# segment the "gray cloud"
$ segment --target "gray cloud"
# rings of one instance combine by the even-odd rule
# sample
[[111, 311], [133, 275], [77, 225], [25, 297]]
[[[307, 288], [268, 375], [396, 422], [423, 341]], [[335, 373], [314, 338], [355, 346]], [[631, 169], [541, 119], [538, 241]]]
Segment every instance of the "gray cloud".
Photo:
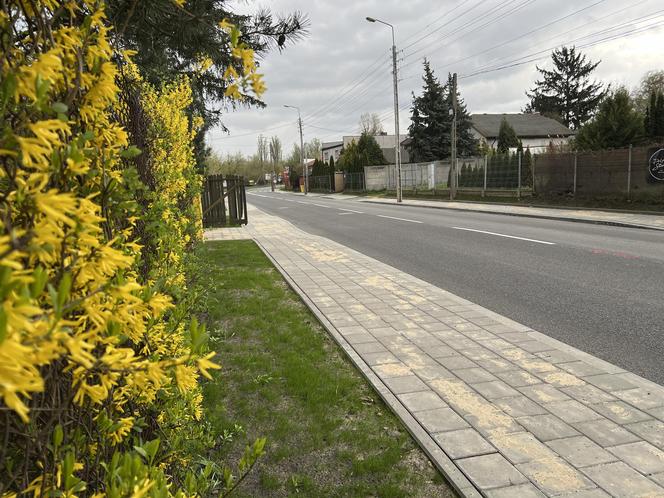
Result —
[[[283, 108], [284, 104], [300, 106], [304, 117], [305, 139], [317, 138], [331, 140], [356, 131], [361, 112], [381, 113], [386, 130], [393, 130], [391, 70], [391, 34], [387, 26], [365, 22], [367, 14], [395, 24], [400, 63], [400, 105], [408, 106], [412, 92], [419, 93], [421, 86], [421, 60], [426, 55], [441, 80], [452, 70], [460, 75], [460, 89], [470, 112], [518, 112], [526, 102], [525, 93], [537, 76], [535, 65], [547, 65], [548, 58], [515, 67], [467, 78], [462, 77], [491, 65], [510, 62], [523, 56], [547, 49], [661, 10], [661, 0], [459, 0], [440, 2], [429, 0], [388, 0], [322, 1], [275, 0], [270, 7], [275, 11], [303, 10], [311, 17], [311, 33], [306, 39], [280, 53], [272, 52], [260, 63], [268, 88], [265, 109], [240, 109], [225, 116], [224, 123], [232, 131], [229, 137], [214, 129], [209, 136], [210, 144], [217, 153], [237, 152], [253, 153], [257, 134], [280, 136], [287, 152], [298, 137], [295, 110]], [[664, 68], [660, 49], [664, 40], [663, 30], [661, 26], [641, 34], [617, 39], [583, 49], [590, 59], [602, 61], [596, 73], [597, 80], [634, 87], [647, 70]], [[664, 22], [664, 15], [644, 23], [623, 26], [622, 31], [606, 31], [603, 35], [577, 40], [578, 45], [658, 22]], [[591, 5], [583, 12], [503, 46], [507, 41]], [[404, 134], [410, 121], [407, 109], [401, 112], [401, 130]], [[449, 21], [448, 25], [410, 47], [411, 43]], [[367, 77], [348, 92], [349, 87], [364, 73]], [[257, 5], [244, 3], [241, 8], [250, 10]], [[455, 8], [449, 16], [440, 18], [445, 12]]]

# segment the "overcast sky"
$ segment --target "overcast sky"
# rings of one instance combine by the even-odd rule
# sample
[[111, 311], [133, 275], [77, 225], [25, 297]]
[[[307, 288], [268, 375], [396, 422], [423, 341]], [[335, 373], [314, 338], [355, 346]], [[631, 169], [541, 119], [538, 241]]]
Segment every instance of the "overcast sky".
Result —
[[[664, 68], [664, 3], [659, 0], [274, 0], [268, 6], [275, 12], [301, 11], [309, 15], [311, 23], [309, 36], [280, 53], [274, 50], [260, 62], [268, 89], [264, 97], [267, 107], [263, 109], [242, 109], [225, 115], [223, 120], [231, 134], [212, 129], [208, 136], [209, 143], [217, 154], [241, 152], [248, 155], [254, 153], [258, 134], [281, 137], [287, 155], [298, 137], [295, 110], [284, 108], [284, 104], [299, 106], [303, 116], [305, 141], [315, 138], [330, 142], [357, 132], [360, 115], [364, 112], [379, 113], [386, 132], [393, 133], [394, 128], [391, 65], [391, 36], [389, 27], [364, 20], [367, 15], [395, 24], [399, 65], [399, 100], [401, 111], [401, 133], [406, 135], [409, 122], [411, 94], [421, 92], [422, 57], [428, 57], [437, 76], [444, 80], [448, 72], [458, 72], [460, 91], [471, 113], [519, 112], [526, 102], [525, 92], [538, 76], [534, 65], [549, 66], [551, 48], [564, 44], [576, 44], [592, 60], [602, 60], [595, 74], [597, 79], [607, 83], [636, 86], [646, 71]], [[266, 3], [237, 2], [235, 10], [249, 12]], [[497, 66], [512, 66], [498, 71], [482, 72]]]

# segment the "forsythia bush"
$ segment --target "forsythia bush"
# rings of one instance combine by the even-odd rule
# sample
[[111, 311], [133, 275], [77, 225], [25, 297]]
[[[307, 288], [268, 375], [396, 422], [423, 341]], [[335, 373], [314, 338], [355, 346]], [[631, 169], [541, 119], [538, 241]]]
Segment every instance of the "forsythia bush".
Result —
[[[101, 0], [17, 0], [4, 2], [0, 17], [0, 306], [0, 497], [29, 493], [35, 496], [190, 496], [205, 493], [214, 481], [214, 465], [193, 465], [183, 448], [192, 439], [211, 444], [213, 437], [200, 421], [202, 395], [197, 381], [216, 366], [206, 351], [204, 330], [188, 315], [185, 270], [187, 251], [201, 234], [197, 179], [191, 142], [197, 125], [186, 116], [192, 93], [185, 78], [156, 89], [142, 81], [128, 54], [114, 51]], [[251, 51], [240, 45], [236, 28], [224, 24], [244, 74], [228, 73], [230, 95], [242, 84], [263, 91]], [[263, 450], [261, 440], [240, 461], [240, 471], [248, 469]], [[220, 475], [221, 490], [233, 488], [234, 477], [227, 470]]]

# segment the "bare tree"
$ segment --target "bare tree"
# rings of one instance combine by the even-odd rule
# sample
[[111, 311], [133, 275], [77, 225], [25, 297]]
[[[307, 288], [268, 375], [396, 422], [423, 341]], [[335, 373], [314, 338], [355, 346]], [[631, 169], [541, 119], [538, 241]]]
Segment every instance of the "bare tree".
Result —
[[361, 132], [373, 136], [385, 133], [380, 119], [377, 113], [363, 113], [360, 118], [360, 126]]
[[282, 145], [280, 139], [276, 136], [272, 136], [270, 140], [269, 147], [269, 151], [272, 164], [272, 171], [271, 188], [274, 192], [276, 177], [276, 171], [278, 166], [282, 159]]
[[261, 173], [263, 177], [266, 170], [266, 165], [268, 161], [269, 148], [268, 147], [268, 139], [262, 135], [259, 135], [257, 139], [257, 154], [256, 154], [260, 167]]

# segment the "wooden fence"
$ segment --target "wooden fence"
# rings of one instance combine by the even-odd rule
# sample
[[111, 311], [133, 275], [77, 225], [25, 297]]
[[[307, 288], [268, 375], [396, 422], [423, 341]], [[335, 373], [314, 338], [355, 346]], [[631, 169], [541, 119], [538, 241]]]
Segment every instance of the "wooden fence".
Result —
[[248, 223], [245, 184], [245, 177], [230, 175], [211, 175], [206, 177], [203, 194], [201, 198], [202, 202], [203, 224], [204, 228], [230, 226]]

